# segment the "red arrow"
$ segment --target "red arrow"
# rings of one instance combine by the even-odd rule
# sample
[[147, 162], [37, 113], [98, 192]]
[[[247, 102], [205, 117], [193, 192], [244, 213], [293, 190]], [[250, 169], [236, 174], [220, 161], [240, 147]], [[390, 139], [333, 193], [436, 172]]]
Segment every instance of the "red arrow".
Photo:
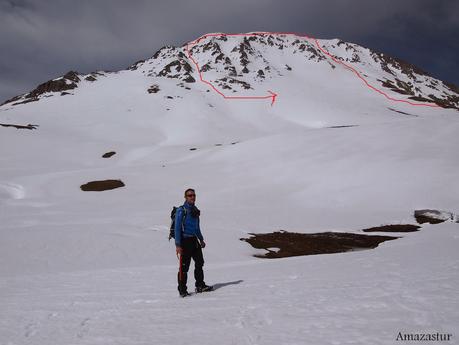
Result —
[[269, 96], [272, 98], [271, 106], [273, 105], [275, 101], [277, 96], [279, 95], [269, 90], [267, 91], [273, 96]]

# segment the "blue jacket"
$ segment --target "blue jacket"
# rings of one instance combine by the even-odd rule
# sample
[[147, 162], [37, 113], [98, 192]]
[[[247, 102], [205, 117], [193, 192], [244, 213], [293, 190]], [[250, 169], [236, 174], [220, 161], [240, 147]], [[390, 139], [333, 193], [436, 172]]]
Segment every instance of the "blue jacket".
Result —
[[[183, 205], [187, 210], [185, 218], [183, 223], [184, 227], [183, 236], [188, 237], [197, 236], [202, 242], [203, 238], [201, 232], [199, 222], [199, 217], [192, 217], [191, 213], [191, 209], [193, 205], [185, 201]], [[176, 212], [175, 219], [175, 242], [176, 246], [181, 246], [182, 232], [181, 226], [182, 222], [183, 211], [181, 207], [179, 207]]]

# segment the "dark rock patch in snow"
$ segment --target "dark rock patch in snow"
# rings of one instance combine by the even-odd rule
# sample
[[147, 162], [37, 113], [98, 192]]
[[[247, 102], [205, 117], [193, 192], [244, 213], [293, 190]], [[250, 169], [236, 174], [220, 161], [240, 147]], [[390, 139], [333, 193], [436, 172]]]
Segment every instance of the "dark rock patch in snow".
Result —
[[36, 97], [44, 93], [49, 92], [58, 92], [73, 89], [77, 87], [77, 84], [80, 80], [77, 72], [70, 71], [61, 78], [55, 80], [51, 80], [39, 85], [39, 86], [28, 94], [25, 98], [31, 98]]
[[140, 60], [139, 60], [127, 68], [129, 70], [137, 70], [139, 66], [140, 66], [144, 63], [145, 63], [146, 60], [144, 59]]
[[406, 224], [392, 224], [388, 225], [385, 225], [363, 229], [361, 230], [364, 232], [410, 232], [419, 231], [420, 226], [418, 225]]
[[31, 130], [33, 129], [37, 129], [36, 127], [40, 126], [38, 125], [34, 125], [30, 124], [26, 125], [6, 124], [4, 124], [0, 123], [0, 126], [7, 127], [13, 127], [17, 129], [27, 129]]
[[432, 103], [432, 101], [441, 107], [446, 108], [450, 108], [459, 110], [459, 96], [457, 95], [446, 95], [445, 98], [439, 98], [431, 94], [430, 93], [429, 97]]
[[8, 100], [1, 104], [2, 105], [16, 101], [21, 100], [20, 102], [13, 103], [12, 105], [22, 104], [37, 101], [39, 100], [39, 96], [45, 93], [60, 92], [77, 88], [77, 84], [80, 80], [77, 72], [73, 71], [70, 71], [62, 77], [52, 80], [50, 80], [37, 86], [37, 88], [28, 93], [24, 95], [16, 96]]
[[149, 93], [156, 93], [160, 91], [159, 85], [155, 84], [154, 84], [150, 86], [147, 91]]
[[[254, 248], [267, 250], [269, 252], [263, 255], [257, 253], [253, 256], [263, 258], [276, 258], [305, 255], [327, 254], [375, 248], [382, 242], [399, 238], [391, 236], [369, 235], [350, 233], [333, 232], [313, 233], [297, 233], [280, 230], [281, 231], [270, 233], [260, 233], [256, 234], [250, 233], [253, 236], [249, 238], [240, 238], [240, 240], [248, 242]], [[275, 251], [270, 248], [280, 248]]]
[[448, 220], [459, 222], [459, 217], [455, 216], [453, 213], [449, 212], [430, 209], [424, 209], [420, 210], [414, 210], [414, 216], [416, 220], [419, 224], [427, 223], [432, 224], [436, 224], [444, 222]]
[[87, 82], [88, 81], [92, 82], [97, 81], [97, 76], [104, 76], [104, 74], [100, 72], [91, 72], [90, 75], [89, 75], [84, 78]]
[[377, 51], [372, 50], [371, 55], [375, 62], [379, 62], [382, 69], [387, 72], [393, 75], [396, 75], [393, 70], [399, 71], [412, 79], [416, 79], [416, 75], [427, 76], [431, 76], [427, 72], [414, 65], [407, 62], [398, 58], [392, 57]]
[[161, 71], [156, 74], [156, 76], [161, 76], [171, 78], [177, 78], [188, 83], [194, 83], [195, 79], [191, 75], [193, 69], [189, 63], [182, 58], [173, 61], [166, 65]]
[[[382, 84], [382, 86], [388, 88], [392, 91], [405, 95], [409, 95], [408, 99], [420, 102], [434, 103], [441, 107], [446, 108], [459, 109], [459, 96], [456, 94], [444, 94], [442, 99], [432, 94], [428, 94], [428, 98], [420, 95], [416, 95], [415, 91], [417, 91], [412, 82], [404, 82], [396, 78], [395, 77], [395, 82], [387, 79], [383, 81], [378, 79]], [[454, 92], [454, 84], [452, 89], [449, 89]]]
[[102, 155], [102, 158], [109, 158], [115, 154], [117, 153], [114, 151], [110, 151], [105, 153]]
[[418, 96], [412, 96], [408, 97], [409, 99], [422, 102], [428, 102], [432, 103], [434, 102], [430, 99], [424, 97]]
[[183, 82], [179, 82], [181, 83], [175, 84], [178, 86], [186, 89], [187, 90], [191, 90], [191, 88], [187, 86], [184, 85]]
[[406, 83], [396, 78], [395, 79], [396, 85], [393, 84], [395, 83], [391, 80], [386, 79], [386, 80], [382, 82], [382, 86], [390, 89], [393, 91], [401, 94], [410, 95], [414, 96], [413, 86], [411, 82]]
[[121, 187], [124, 187], [125, 185], [121, 180], [107, 179], [109, 180], [105, 180], [93, 181], [89, 182], [80, 186], [81, 190], [86, 191], [102, 191], [109, 190]]
[[190, 75], [186, 76], [183, 80], [188, 83], [194, 83], [196, 81], [195, 78]]
[[224, 77], [219, 79], [218, 79], [215, 81], [219, 84], [218, 85], [225, 89], [233, 89], [227, 84], [234, 84], [238, 85], [247, 90], [248, 89], [252, 89], [251, 85], [248, 83], [244, 81], [229, 77]]
[[[382, 85], [391, 89], [396, 92], [404, 94], [409, 94], [413, 96], [407, 98], [422, 102], [432, 102], [442, 107], [459, 109], [459, 89], [456, 85], [442, 81], [443, 85], [453, 94], [443, 92], [442, 98], [435, 97], [434, 95], [429, 95], [429, 98], [419, 95], [414, 94], [415, 89], [412, 82], [405, 83], [396, 78], [395, 79], [397, 85], [393, 85], [393, 81], [386, 80], [384, 82], [380, 80], [383, 84]], [[395, 76], [396, 72], [400, 72], [408, 77], [413, 82], [418, 83], [419, 81], [419, 76], [432, 77], [430, 74], [416, 66], [400, 59], [392, 57], [382, 53], [373, 51], [371, 54], [374, 60], [380, 63], [382, 69], [387, 72]], [[439, 82], [431, 79], [430, 81], [426, 82], [426, 86], [437, 91]]]
[[359, 125], [337, 125], [335, 126], [329, 126], [325, 128], [342, 128], [351, 127], [355, 127]]
[[[0, 106], [5, 104], [14, 102], [21, 99], [24, 96], [20, 95], [17, 95], [19, 96], [15, 96], [5, 101], [1, 104], [0, 105]], [[18, 104], [20, 103], [16, 103], [12, 105]], [[25, 101], [24, 103], [26, 103]]]
[[410, 114], [399, 110], [388, 107], [388, 109], [394, 112], [395, 112], [405, 115], [411, 116], [418, 117], [419, 115]]

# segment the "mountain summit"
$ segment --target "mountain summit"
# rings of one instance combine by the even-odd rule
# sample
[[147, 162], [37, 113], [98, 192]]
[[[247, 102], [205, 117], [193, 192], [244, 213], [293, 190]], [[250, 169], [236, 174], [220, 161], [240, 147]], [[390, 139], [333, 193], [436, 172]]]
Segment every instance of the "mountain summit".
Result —
[[[151, 58], [139, 61], [122, 71], [116, 72], [95, 72], [88, 74], [81, 74], [71, 71], [61, 77], [45, 82], [32, 91], [9, 99], [2, 105], [16, 105], [36, 101], [49, 96], [76, 94], [76, 88], [87, 88], [89, 84], [96, 83], [101, 79], [110, 78], [120, 72], [128, 73], [126, 79], [137, 78], [154, 82], [159, 85], [145, 88], [145, 92], [156, 93], [163, 80], [168, 79], [175, 81], [176, 86], [187, 90], [204, 88], [213, 89], [208, 101], [217, 94], [230, 98], [258, 96], [266, 95], [267, 90], [275, 90], [279, 83], [288, 85], [292, 80], [292, 87], [306, 90], [311, 87], [321, 87], [321, 91], [327, 94], [331, 92], [330, 84], [339, 84], [345, 74], [350, 74], [362, 88], [371, 87], [373, 91], [386, 94], [388, 99], [404, 100], [414, 104], [436, 105], [441, 107], [459, 109], [459, 89], [454, 85], [440, 81], [419, 68], [403, 61], [358, 45], [337, 39], [321, 40], [294, 34], [253, 33], [237, 34], [212, 33], [203, 36], [180, 47], [166, 46], [157, 51]], [[327, 85], [320, 86], [325, 80]], [[124, 88], [123, 93], [130, 91]]]

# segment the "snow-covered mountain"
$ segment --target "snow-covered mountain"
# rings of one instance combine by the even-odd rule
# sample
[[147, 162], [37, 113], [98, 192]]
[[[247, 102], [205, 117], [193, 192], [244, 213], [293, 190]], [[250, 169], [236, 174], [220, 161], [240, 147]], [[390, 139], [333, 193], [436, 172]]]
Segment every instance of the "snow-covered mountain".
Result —
[[[193, 42], [188, 42], [181, 47], [165, 46], [155, 53], [151, 58], [137, 62], [127, 69], [134, 75], [152, 77], [160, 83], [162, 78], [169, 78], [177, 81], [177, 86], [188, 89], [194, 88], [194, 84], [199, 80], [197, 68], [201, 72], [204, 78], [220, 90], [241, 95], [251, 95], [264, 90], [268, 80], [270, 85], [283, 82], [293, 75], [298, 77], [299, 70], [318, 69], [325, 65], [337, 74], [343, 73], [343, 68], [333, 60], [329, 55], [353, 67], [372, 85], [377, 88], [388, 88], [395, 96], [405, 95], [408, 100], [437, 104], [442, 107], [459, 109], [459, 89], [454, 85], [443, 82], [430, 76], [419, 68], [403, 61], [352, 43], [348, 43], [338, 39], [321, 40], [290, 34], [249, 33], [244, 35], [208, 34]], [[95, 72], [84, 75], [71, 71], [65, 75], [42, 84], [32, 91], [15, 97], [2, 103], [16, 105], [39, 100], [40, 98], [56, 94], [65, 95], [70, 94], [70, 90], [95, 82], [100, 78], [110, 77], [113, 72]], [[304, 78], [303, 83], [310, 83], [311, 76], [302, 73]], [[330, 76], [330, 82], [333, 82], [334, 76]]]
[[[369, 344], [394, 344], [398, 331], [444, 331], [458, 335], [458, 241], [459, 167], [459, 97], [457, 88], [434, 78], [410, 64], [339, 39], [323, 40], [288, 34], [249, 34], [243, 35], [208, 34], [180, 47], [165, 46], [150, 58], [117, 72], [100, 71], [84, 74], [73, 71], [3, 103], [0, 112], [0, 344], [152, 344], [178, 344], [197, 338], [200, 344], [301, 344], [336, 344], [346, 340]], [[240, 239], [248, 234], [283, 230], [307, 233], [341, 231], [357, 233], [380, 224], [416, 223], [413, 212], [422, 209], [442, 210], [452, 218], [440, 224], [423, 224], [418, 232], [395, 234], [401, 238], [380, 244], [376, 249], [337, 254], [302, 256], [267, 260], [251, 256], [261, 252]], [[179, 300], [176, 286], [177, 260], [172, 242], [167, 242], [171, 207], [183, 203], [183, 191], [195, 187], [204, 238], [205, 282], [219, 286], [214, 292]], [[97, 192], [81, 190], [89, 181], [121, 180], [116, 189]], [[188, 284], [190, 291], [194, 285], [191, 265]]]

